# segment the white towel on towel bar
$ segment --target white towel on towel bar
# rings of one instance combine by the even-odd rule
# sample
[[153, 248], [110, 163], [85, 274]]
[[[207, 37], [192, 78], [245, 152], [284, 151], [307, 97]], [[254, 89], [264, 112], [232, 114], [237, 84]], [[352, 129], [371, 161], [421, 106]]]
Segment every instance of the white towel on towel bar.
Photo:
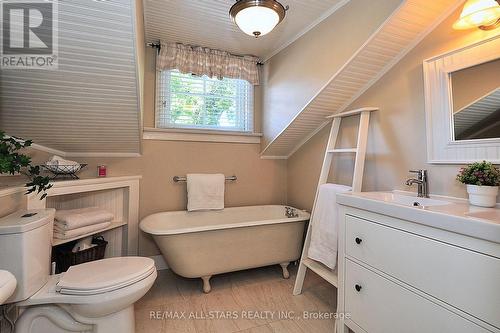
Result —
[[59, 224], [60, 228], [63, 230], [70, 230], [79, 228], [95, 224], [112, 221], [114, 218], [113, 214], [105, 210], [101, 209], [97, 207], [89, 207], [85, 208], [74, 209], [64, 210], [57, 210], [55, 214], [55, 219]]
[[315, 210], [312, 217], [312, 226], [311, 241], [308, 253], [308, 257], [322, 263], [331, 269], [335, 269], [337, 262], [338, 240], [339, 221], [338, 208], [336, 201], [336, 194], [351, 191], [352, 187], [334, 184], [324, 184], [320, 186], [317, 200]]
[[222, 174], [187, 174], [187, 186], [188, 202], [187, 207], [188, 211], [209, 210], [219, 210], [224, 209], [224, 196], [225, 176]]
[[71, 230], [67, 230], [61, 229], [57, 220], [54, 224], [54, 238], [61, 239], [68, 239], [73, 238], [94, 232], [97, 232], [106, 228], [110, 226], [112, 222], [106, 222], [87, 226], [76, 229]]

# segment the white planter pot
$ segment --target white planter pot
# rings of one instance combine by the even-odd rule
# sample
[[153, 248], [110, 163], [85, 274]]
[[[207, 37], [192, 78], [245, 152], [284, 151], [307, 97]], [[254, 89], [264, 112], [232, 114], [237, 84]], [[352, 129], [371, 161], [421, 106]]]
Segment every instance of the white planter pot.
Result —
[[467, 185], [467, 191], [469, 195], [469, 200], [470, 204], [477, 206], [486, 207], [496, 207], [496, 200], [499, 190], [499, 186], [487, 186]]

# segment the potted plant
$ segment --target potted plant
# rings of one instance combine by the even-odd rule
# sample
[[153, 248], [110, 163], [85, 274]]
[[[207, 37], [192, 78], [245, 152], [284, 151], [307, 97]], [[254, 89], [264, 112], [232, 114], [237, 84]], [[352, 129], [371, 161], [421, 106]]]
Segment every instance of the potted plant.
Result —
[[19, 151], [32, 145], [32, 140], [25, 140], [5, 135], [6, 134], [0, 130], [0, 174], [9, 174], [14, 175], [19, 173], [28, 177], [29, 181], [26, 185], [27, 189], [26, 195], [35, 192], [38, 194], [42, 193], [40, 200], [44, 199], [47, 195], [46, 191], [52, 187], [52, 184], [49, 184], [50, 179], [40, 175], [40, 166], [32, 166], [30, 157], [19, 152]]
[[483, 207], [495, 207], [500, 184], [500, 170], [491, 163], [484, 161], [471, 164], [464, 168], [462, 168], [457, 176], [457, 180], [467, 185], [467, 191], [469, 195], [469, 200], [470, 204]]

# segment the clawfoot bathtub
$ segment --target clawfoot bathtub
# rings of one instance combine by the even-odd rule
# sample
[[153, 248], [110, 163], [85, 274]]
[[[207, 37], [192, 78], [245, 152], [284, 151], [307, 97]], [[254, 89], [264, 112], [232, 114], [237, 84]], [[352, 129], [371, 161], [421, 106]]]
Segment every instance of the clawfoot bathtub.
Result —
[[306, 212], [297, 210], [298, 216], [290, 218], [285, 215], [285, 206], [269, 205], [228, 208], [220, 211], [192, 212], [182, 211], [157, 213], [149, 216], [142, 220], [140, 224], [141, 230], [152, 235], [169, 267], [178, 275], [188, 278], [201, 278], [203, 282], [203, 290], [206, 294], [211, 291], [210, 279], [213, 275], [247, 269], [277, 264], [281, 266], [284, 278], [289, 278], [287, 267], [290, 262], [298, 259], [301, 254], [304, 226], [310, 215]]

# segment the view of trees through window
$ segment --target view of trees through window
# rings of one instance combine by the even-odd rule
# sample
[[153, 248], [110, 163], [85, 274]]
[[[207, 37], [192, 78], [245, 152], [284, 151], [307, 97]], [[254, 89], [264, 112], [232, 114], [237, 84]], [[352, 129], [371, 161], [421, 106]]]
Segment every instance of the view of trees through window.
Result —
[[161, 92], [163, 96], [162, 107], [159, 114], [161, 127], [202, 128], [242, 131], [247, 131], [251, 130], [252, 87], [247, 81], [225, 78], [221, 80], [204, 76], [196, 76], [189, 74], [183, 74], [178, 71], [163, 72], [163, 85]]

